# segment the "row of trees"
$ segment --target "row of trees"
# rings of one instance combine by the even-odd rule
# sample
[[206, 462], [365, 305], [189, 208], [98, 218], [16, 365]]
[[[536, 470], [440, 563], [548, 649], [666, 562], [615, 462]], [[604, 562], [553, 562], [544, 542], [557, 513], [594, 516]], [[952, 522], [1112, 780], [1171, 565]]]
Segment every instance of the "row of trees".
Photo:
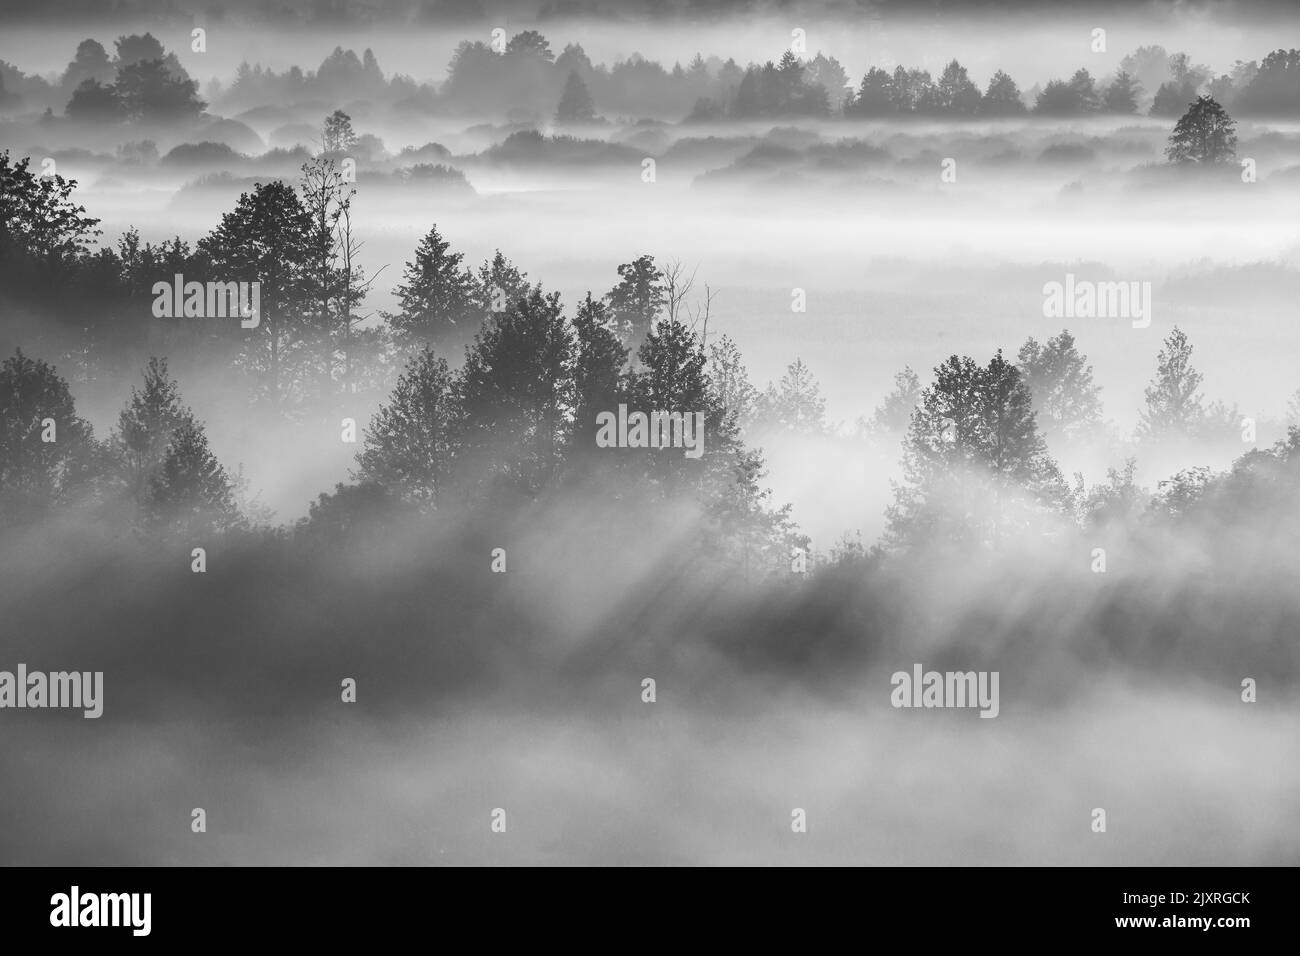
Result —
[[[1042, 342], [1031, 337], [1019, 348], [1013, 368], [1035, 416], [1036, 429], [1050, 447], [1060, 450], [1082, 449], [1113, 441], [1114, 435], [1105, 417], [1100, 386], [1095, 383], [1093, 370], [1068, 329]], [[1191, 362], [1193, 347], [1185, 332], [1175, 327], [1163, 342], [1156, 361], [1156, 371], [1144, 394], [1145, 402], [1139, 413], [1135, 439], [1143, 446], [1239, 443], [1244, 419], [1238, 407], [1218, 400], [1207, 402], [1201, 388], [1204, 376]], [[752, 386], [730, 340], [713, 347], [713, 367], [728, 384], [729, 406], [735, 408], [744, 433], [762, 437], [781, 432], [823, 436], [832, 432], [817, 379], [800, 358], [790, 364], [779, 381], [760, 392]], [[909, 365], [894, 376], [892, 389], [870, 416], [858, 417], [852, 433], [889, 447], [912, 428], [914, 412], [923, 405], [922, 380]], [[1300, 393], [1298, 389], [1287, 412], [1287, 422], [1300, 425]]]
[[[635, 55], [609, 66], [593, 63], [579, 44], [569, 44], [556, 56], [545, 36], [530, 29], [503, 41], [462, 41], [448, 65], [446, 80], [438, 87], [398, 74], [386, 77], [372, 51], [333, 50], [313, 72], [295, 66], [281, 73], [242, 62], [228, 88], [215, 81], [206, 91], [207, 99], [223, 109], [240, 110], [276, 103], [347, 99], [538, 120], [558, 112], [564, 122], [593, 122], [598, 114], [680, 116], [702, 119], [784, 116], [1009, 115], [1029, 110], [1046, 115], [1123, 114], [1179, 115], [1197, 95], [1207, 95], [1243, 115], [1293, 115], [1300, 106], [1300, 51], [1279, 49], [1260, 61], [1240, 62], [1219, 76], [1182, 53], [1169, 54], [1160, 46], [1142, 47], [1125, 57], [1110, 80], [1098, 83], [1085, 68], [1023, 94], [1008, 73], [996, 71], [982, 93], [958, 61], [951, 61], [936, 80], [925, 69], [871, 67], [854, 89], [842, 64], [820, 52], [806, 59], [787, 51], [779, 61], [741, 67], [735, 60], [697, 55], [687, 64], [669, 68]], [[170, 121], [198, 115], [205, 105], [176, 57], [149, 33], [119, 37], [113, 58], [97, 40], [84, 40], [56, 85], [0, 62], [0, 107], [56, 104], [71, 117], [88, 120], [143, 119]]]
[[50, 364], [27, 356], [20, 349], [0, 365], [0, 393], [3, 397], [3, 426], [0, 430], [0, 526], [48, 517], [52, 512], [92, 504], [104, 506], [144, 533], [168, 530], [193, 535], [236, 530], [247, 523], [239, 502], [240, 479], [230, 477], [211, 452], [203, 426], [181, 400], [177, 384], [169, 377], [165, 360], [151, 359], [144, 373], [143, 388], [134, 388], [108, 440], [96, 441], [90, 424], [78, 416], [69, 386]]
[[[793, 362], [780, 385], [761, 395], [751, 386], [735, 342], [725, 337], [707, 348], [703, 336], [678, 319], [661, 317], [647, 332], [634, 360], [611, 324], [609, 305], [588, 295], [569, 319], [556, 294], [534, 287], [476, 334], [458, 371], [427, 345], [413, 356], [367, 427], [350, 484], [320, 496], [302, 527], [306, 534], [345, 535], [361, 514], [511, 513], [549, 494], [603, 495], [653, 507], [655, 502], [694, 502], [705, 518], [699, 546], [752, 567], [780, 570], [792, 549], [807, 547], [785, 508], [772, 508], [761, 485], [763, 457], [746, 445], [746, 432], [775, 428], [815, 433], [824, 428], [824, 404], [805, 365]], [[1102, 426], [1099, 391], [1068, 330], [1041, 344], [1030, 338], [1013, 364], [999, 351], [986, 363], [955, 354], [937, 367], [927, 387], [907, 368], [873, 418], [872, 433], [903, 437], [903, 475], [890, 508], [883, 550], [990, 547], [1029, 535], [1128, 520], [1141, 511], [1178, 514], [1216, 487], [1208, 468], [1191, 468], [1162, 483], [1157, 495], [1136, 486], [1133, 460], [1098, 486], [1068, 485], [1048, 450], [1048, 434], [1076, 442], [1096, 438]], [[97, 442], [88, 423], [78, 417], [70, 389], [53, 367], [19, 352], [0, 366], [0, 522], [14, 525], [78, 505], [121, 507], [138, 530], [203, 535], [247, 528], [242, 478], [230, 477], [211, 452], [202, 426], [183, 402], [163, 360], [151, 359], [108, 440]], [[1176, 328], [1163, 343], [1139, 431], [1154, 441], [1194, 438], [1217, 414], [1203, 403], [1187, 337]], [[620, 406], [700, 412], [704, 415], [703, 459], [650, 448], [599, 449], [595, 439], [597, 415]], [[1252, 470], [1300, 459], [1300, 426], [1293, 425], [1285, 442], [1245, 456]]]

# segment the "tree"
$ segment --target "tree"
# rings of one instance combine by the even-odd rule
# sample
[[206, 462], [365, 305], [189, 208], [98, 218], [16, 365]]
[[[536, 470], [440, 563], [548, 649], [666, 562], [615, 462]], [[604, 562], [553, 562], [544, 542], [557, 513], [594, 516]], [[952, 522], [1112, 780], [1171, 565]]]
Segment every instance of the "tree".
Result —
[[121, 480], [133, 502], [144, 508], [151, 494], [152, 483], [178, 430], [184, 425], [193, 421], [192, 412], [182, 404], [177, 383], [169, 377], [165, 358], [151, 357], [145, 369], [143, 389], [132, 388], [131, 399], [119, 415], [117, 431], [110, 442]]
[[6, 149], [0, 156], [0, 268], [8, 277], [21, 278], [35, 266], [42, 272], [36, 279], [43, 281], [48, 272], [67, 268], [86, 254], [86, 247], [101, 233], [97, 228], [100, 220], [84, 216], [85, 208], [70, 199], [77, 182], [58, 175], [37, 176], [30, 172], [30, 158], [26, 157], [16, 163], [12, 162]]
[[539, 286], [483, 327], [468, 352], [458, 385], [458, 400], [463, 412], [456, 439], [465, 463], [459, 473], [486, 498], [499, 492], [533, 498], [549, 483], [560, 467], [568, 414], [572, 406], [573, 332], [562, 315], [558, 293], [544, 294]]
[[945, 68], [936, 87], [936, 103], [940, 111], [957, 115], [972, 115], [980, 108], [981, 96], [977, 86], [970, 80], [966, 69], [955, 58]]
[[1045, 437], [1073, 442], [1092, 436], [1100, 426], [1102, 407], [1099, 388], [1093, 381], [1092, 368], [1076, 348], [1074, 337], [1066, 329], [1042, 345], [1030, 337], [1018, 353], [1019, 371], [1033, 398], [1033, 405]]
[[299, 375], [303, 334], [302, 312], [310, 291], [309, 276], [318, 252], [316, 224], [293, 187], [278, 181], [256, 185], [251, 193], [242, 193], [233, 211], [225, 214], [216, 228], [199, 242], [199, 249], [209, 258], [213, 273], [222, 281], [260, 282], [260, 313], [257, 327], [240, 331], [243, 365], [255, 376], [256, 395], [278, 412], [283, 412], [292, 393], [300, 393], [305, 384]]
[[570, 446], [580, 455], [587, 455], [596, 448], [595, 438], [598, 431], [595, 418], [601, 411], [614, 411], [623, 393], [622, 371], [627, 362], [629, 352], [613, 328], [608, 306], [588, 293], [574, 316], [575, 350], [573, 370], [573, 394], [574, 412]]
[[934, 103], [934, 87], [929, 72], [915, 69], [909, 71], [900, 65], [895, 70], [890, 84], [896, 113], [928, 112]]
[[793, 432], [819, 434], [825, 430], [825, 402], [820, 393], [820, 389], [811, 372], [801, 359], [797, 359], [787, 367], [778, 387], [769, 385], [763, 403], [763, 417], [767, 426]]
[[435, 224], [422, 239], [416, 249], [413, 259], [406, 264], [402, 283], [393, 291], [400, 303], [400, 311], [388, 319], [402, 341], [429, 344], [443, 344], [459, 327], [462, 332], [472, 319], [479, 315], [474, 278], [462, 265], [463, 254], [450, 252], [450, 243], [440, 235]]
[[453, 379], [445, 360], [425, 346], [408, 364], [399, 378], [388, 403], [381, 405], [366, 430], [363, 449], [357, 456], [358, 467], [353, 471], [352, 479], [380, 486], [400, 500], [412, 503], [422, 510], [435, 510], [446, 491], [452, 470], [453, 436], [458, 413]]
[[97, 454], [91, 426], [76, 414], [75, 403], [67, 384], [48, 363], [25, 356], [20, 349], [0, 365], [0, 522], [9, 523], [37, 515], [54, 505], [67, 503], [92, 481]]
[[843, 67], [835, 57], [827, 57], [820, 52], [806, 65], [804, 80], [807, 85], [820, 87], [824, 90], [830, 110], [837, 113], [843, 109], [846, 99], [852, 95], [851, 90], [846, 89], [849, 79]]
[[895, 485], [895, 500], [888, 510], [887, 544], [895, 550], [933, 545], [967, 547], [975, 544], [994, 547], [1008, 534], [1030, 531], [1041, 521], [1066, 514], [1069, 493], [1037, 429], [1031, 395], [1017, 369], [998, 352], [985, 368], [978, 366], [972, 358], [953, 356], [935, 370], [935, 382], [924, 390], [912, 418], [905, 443], [903, 483]]
[[1231, 162], [1235, 159], [1237, 140], [1235, 129], [1236, 123], [1216, 101], [1209, 97], [1198, 97], [1178, 122], [1169, 140], [1166, 153], [1171, 162], [1181, 163], [1190, 162], [1209, 164], [1219, 164]]
[[918, 376], [908, 365], [894, 376], [894, 389], [875, 410], [871, 424], [876, 431], [891, 434], [904, 434], [909, 427], [912, 415], [921, 396], [921, 384]]
[[142, 61], [155, 60], [163, 60], [166, 54], [162, 43], [150, 33], [120, 36], [115, 42], [115, 57], [112, 65], [118, 70]]
[[555, 123], [590, 123], [596, 119], [592, 98], [586, 84], [576, 71], [571, 71], [568, 76], [555, 115]]
[[1197, 96], [1195, 86], [1170, 81], [1160, 85], [1155, 95], [1149, 114], [1153, 116], [1165, 116], [1170, 117], [1179, 116]]
[[522, 273], [499, 249], [494, 251], [493, 257], [481, 264], [476, 277], [476, 296], [479, 309], [484, 315], [502, 312], [528, 296], [531, 288], [527, 280], [527, 273]]
[[131, 120], [168, 123], [195, 117], [202, 113], [207, 105], [197, 97], [198, 82], [174, 75], [161, 59], [146, 59], [119, 68], [115, 88], [125, 116]]
[[1012, 116], [1026, 113], [1026, 106], [1016, 83], [1006, 72], [999, 70], [992, 77], [980, 103], [980, 113], [992, 116]]
[[74, 91], [64, 110], [68, 118], [76, 121], [102, 123], [119, 121], [125, 117], [125, 108], [113, 85], [104, 85], [93, 79], [86, 79]]
[[857, 94], [848, 110], [852, 115], [864, 117], [884, 116], [896, 111], [897, 106], [892, 87], [892, 81], [889, 74], [883, 69], [872, 66], [864, 76]]
[[316, 302], [316, 307], [305, 324], [307, 361], [315, 367], [321, 398], [327, 398], [332, 391], [337, 363], [342, 358], [341, 376], [344, 393], [355, 391], [357, 366], [362, 359], [357, 340], [373, 334], [374, 330], [359, 332], [354, 327], [356, 321], [355, 310], [365, 298], [370, 285], [356, 259], [363, 244], [353, 236], [351, 203], [356, 191], [332, 158], [322, 154], [302, 165], [301, 197], [315, 227], [310, 237], [311, 259], [306, 275], [304, 300]]
[[322, 151], [328, 153], [345, 152], [355, 146], [357, 142], [357, 137], [353, 129], [350, 116], [342, 110], [338, 109], [325, 119], [322, 129]]
[[1268, 54], [1256, 68], [1254, 64], [1244, 65], [1243, 74], [1239, 79], [1234, 70], [1234, 82], [1243, 89], [1234, 107], [1252, 115], [1294, 116], [1300, 107], [1300, 50], [1294, 49], [1279, 49]]
[[69, 95], [87, 80], [92, 80], [99, 84], [112, 84], [115, 74], [114, 67], [103, 45], [96, 40], [86, 39], [79, 44], [74, 58], [69, 64], [64, 73], [60, 83], [64, 95]]
[[760, 395], [751, 383], [737, 344], [728, 335], [723, 335], [718, 342], [709, 347], [708, 374], [714, 400], [726, 413], [734, 417], [736, 424], [742, 432], [751, 424], [758, 409]]
[[1070, 84], [1060, 80], [1051, 80], [1040, 92], [1035, 103], [1034, 112], [1045, 115], [1058, 116], [1076, 115], [1084, 108], [1079, 97], [1079, 90]]
[[653, 256], [647, 254], [639, 257], [632, 262], [619, 265], [616, 269], [621, 280], [605, 297], [611, 318], [619, 329], [627, 334], [630, 349], [637, 350], [667, 303], [667, 293], [663, 283], [664, 275], [655, 265]]
[[226, 532], [241, 526], [243, 522], [236, 502], [234, 486], [209, 448], [202, 426], [191, 418], [180, 425], [172, 436], [161, 463], [152, 478], [147, 508], [147, 525], [155, 530], [166, 529], [178, 534], [192, 536], [214, 532]]
[[714, 402], [707, 371], [707, 359], [699, 338], [681, 321], [665, 319], [648, 331], [638, 353], [639, 365], [628, 377], [629, 407], [646, 411], [665, 411], [704, 415], [704, 435], [696, 437], [704, 451], [701, 461], [693, 461], [680, 454], [666, 454], [655, 448], [624, 452], [639, 475], [665, 499], [693, 489], [701, 500], [707, 500], [711, 466], [719, 462], [728, 462], [723, 468], [730, 468], [730, 456], [738, 448], [738, 432], [721, 407]]
[[1069, 83], [1070, 89], [1074, 92], [1079, 110], [1083, 112], [1096, 112], [1100, 107], [1101, 103], [1095, 88], [1095, 82], [1087, 69], [1081, 68], [1074, 73]]
[[1156, 376], [1145, 390], [1146, 407], [1141, 413], [1138, 431], [1141, 438], [1156, 440], [1181, 437], [1186, 438], [1193, 434], [1204, 414], [1201, 395], [1198, 391], [1203, 377], [1191, 364], [1192, 347], [1185, 333], [1175, 326], [1158, 354]]
[[538, 31], [526, 30], [515, 35], [508, 42], [505, 49], [505, 56], [528, 57], [536, 57], [549, 62], [554, 60], [554, 55], [550, 49], [548, 40]]
[[1138, 107], [1137, 101], [1142, 89], [1130, 74], [1121, 69], [1106, 88], [1103, 98], [1103, 107], [1106, 112], [1120, 114], [1136, 114]]

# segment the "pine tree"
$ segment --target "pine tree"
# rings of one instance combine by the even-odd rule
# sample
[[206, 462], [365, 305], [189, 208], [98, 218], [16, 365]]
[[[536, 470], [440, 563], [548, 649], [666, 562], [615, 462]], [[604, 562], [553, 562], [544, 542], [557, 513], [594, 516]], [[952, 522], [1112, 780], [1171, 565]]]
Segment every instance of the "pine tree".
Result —
[[1205, 413], [1199, 391], [1203, 376], [1191, 366], [1192, 347], [1185, 333], [1175, 326], [1158, 354], [1156, 376], [1145, 390], [1146, 407], [1141, 413], [1138, 431], [1140, 437], [1153, 440], [1187, 437], [1193, 434]]
[[501, 312], [527, 298], [531, 290], [526, 273], [521, 272], [498, 248], [490, 260], [485, 261], [478, 271], [475, 284], [475, 295], [479, 312], [485, 316]]
[[808, 367], [797, 357], [787, 368], [778, 387], [769, 386], [764, 398], [763, 418], [767, 427], [805, 434], [819, 434], [825, 431], [825, 402], [820, 393], [820, 388]]
[[233, 530], [243, 524], [236, 502], [233, 484], [210, 450], [202, 427], [192, 419], [185, 422], [174, 432], [158, 469], [152, 477], [146, 512], [148, 525], [156, 530], [165, 529], [179, 534], [192, 535]]
[[574, 345], [573, 331], [562, 315], [558, 293], [543, 294], [539, 286], [483, 327], [469, 351], [458, 384], [458, 401], [462, 412], [456, 439], [465, 463], [459, 473], [488, 497], [499, 490], [533, 498], [559, 471], [572, 401]]
[[176, 434], [181, 427], [194, 421], [192, 412], [182, 404], [177, 383], [169, 377], [166, 359], [151, 357], [145, 369], [143, 389], [132, 388], [131, 399], [119, 415], [118, 426], [112, 442], [122, 481], [131, 499], [142, 508], [151, 494], [152, 481], [159, 469]]
[[1230, 163], [1235, 157], [1237, 142], [1235, 127], [1236, 123], [1216, 101], [1206, 95], [1196, 99], [1177, 123], [1166, 148], [1166, 154], [1172, 163], [1192, 162], [1207, 164]]
[[1120, 70], [1106, 89], [1103, 100], [1103, 106], [1106, 112], [1120, 114], [1135, 114], [1138, 109], [1138, 100], [1141, 90], [1135, 79], [1128, 72]]
[[760, 395], [750, 382], [739, 348], [729, 336], [723, 335], [718, 342], [709, 347], [709, 358], [708, 373], [714, 399], [728, 414], [733, 416], [736, 424], [742, 432], [750, 426], [757, 411]]
[[1076, 97], [1077, 109], [1083, 112], [1095, 112], [1100, 109], [1101, 101], [1096, 91], [1095, 83], [1088, 70], [1081, 68], [1075, 72], [1069, 83], [1069, 87]]
[[992, 77], [980, 104], [980, 113], [991, 116], [1010, 116], [1026, 113], [1026, 107], [1016, 83], [1007, 73], [999, 70]]
[[947, 113], [958, 115], [972, 115], [980, 108], [981, 98], [979, 90], [969, 78], [966, 68], [954, 59], [945, 68], [937, 85], [937, 103], [940, 110]]
[[402, 283], [394, 291], [400, 302], [400, 312], [387, 318], [400, 342], [416, 346], [443, 345], [458, 326], [463, 327], [480, 314], [476, 300], [478, 291], [472, 275], [462, 267], [463, 254], [450, 252], [450, 243], [442, 237], [435, 226], [421, 239], [412, 260], [405, 264]]
[[913, 414], [921, 395], [921, 386], [919, 378], [909, 365], [894, 376], [894, 390], [885, 397], [881, 406], [875, 409], [872, 421], [873, 430], [887, 434], [901, 434], [907, 431]]
[[872, 66], [864, 76], [856, 96], [848, 111], [854, 116], [871, 117], [888, 115], [897, 111], [897, 103], [894, 96], [891, 77], [885, 70]]
[[413, 357], [399, 378], [388, 403], [381, 405], [366, 430], [363, 449], [357, 456], [358, 467], [352, 473], [353, 480], [380, 486], [397, 499], [411, 503], [423, 510], [434, 510], [446, 492], [452, 469], [453, 435], [458, 415], [453, 378], [445, 360], [426, 347]]
[[575, 123], [590, 123], [596, 120], [593, 100], [586, 84], [576, 71], [571, 71], [568, 76], [555, 115], [556, 124]]
[[595, 437], [597, 433], [596, 416], [603, 411], [615, 411], [623, 391], [622, 372], [627, 362], [628, 352], [617, 333], [611, 328], [612, 322], [608, 307], [601, 301], [594, 299], [589, 292], [580, 305], [573, 321], [575, 336], [575, 357], [573, 369], [574, 415], [570, 445], [580, 456], [588, 455], [596, 448]]

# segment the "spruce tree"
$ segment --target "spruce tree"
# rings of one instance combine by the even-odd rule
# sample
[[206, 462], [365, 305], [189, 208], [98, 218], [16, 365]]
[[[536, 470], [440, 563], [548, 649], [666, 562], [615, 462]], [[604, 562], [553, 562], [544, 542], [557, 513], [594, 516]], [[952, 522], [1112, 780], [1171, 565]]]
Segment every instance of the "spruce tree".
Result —
[[193, 422], [192, 412], [182, 404], [177, 383], [169, 377], [166, 359], [151, 357], [145, 369], [143, 389], [132, 388], [130, 401], [119, 414], [118, 425], [112, 444], [119, 467], [121, 478], [129, 496], [140, 506], [144, 506], [151, 494], [152, 480], [162, 463], [177, 431], [183, 426]]
[[593, 100], [585, 82], [576, 71], [570, 71], [557, 107], [555, 118], [556, 124], [575, 123], [592, 123], [596, 118]]
[[180, 425], [173, 434], [157, 470], [152, 477], [146, 511], [148, 524], [155, 529], [166, 529], [174, 533], [192, 535], [233, 530], [242, 524], [233, 484], [211, 451], [202, 427], [192, 419]]
[[1128, 73], [1120, 70], [1106, 89], [1103, 99], [1103, 107], [1106, 112], [1120, 114], [1135, 114], [1138, 109], [1138, 97], [1140, 93], [1140, 88], [1135, 79]]
[[426, 347], [413, 357], [400, 376], [388, 402], [381, 405], [368, 426], [352, 477], [359, 482], [380, 486], [397, 499], [412, 503], [422, 510], [435, 510], [446, 491], [452, 468], [453, 434], [458, 414], [453, 378], [445, 360]]
[[462, 265], [463, 254], [450, 252], [450, 243], [441, 236], [434, 225], [421, 240], [412, 259], [405, 266], [402, 283], [394, 291], [400, 302], [400, 311], [388, 318], [401, 343], [416, 346], [443, 345], [458, 327], [462, 328], [479, 315], [476, 300], [477, 289], [473, 277]]
[[1026, 107], [1016, 83], [1006, 72], [999, 70], [992, 77], [980, 103], [980, 113], [991, 116], [1011, 116], [1026, 113]]

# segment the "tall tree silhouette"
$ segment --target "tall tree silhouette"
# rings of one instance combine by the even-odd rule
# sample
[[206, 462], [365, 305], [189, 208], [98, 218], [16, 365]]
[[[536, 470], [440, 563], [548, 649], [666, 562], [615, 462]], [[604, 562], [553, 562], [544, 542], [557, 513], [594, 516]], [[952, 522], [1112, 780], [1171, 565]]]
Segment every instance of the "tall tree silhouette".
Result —
[[0, 365], [0, 521], [6, 524], [42, 516], [51, 505], [66, 504], [91, 486], [98, 457], [91, 426], [76, 414], [75, 403], [68, 386], [51, 364], [28, 357], [19, 350]]
[[545, 294], [538, 287], [485, 325], [467, 353], [457, 389], [462, 414], [457, 439], [463, 462], [457, 473], [481, 493], [490, 496], [498, 492], [529, 497], [536, 495], [556, 474], [562, 462], [563, 439], [572, 405], [572, 367], [575, 345], [572, 330], [562, 314], [558, 293]]
[[619, 265], [617, 271], [621, 280], [605, 297], [611, 317], [621, 332], [625, 333], [630, 350], [637, 352], [667, 303], [667, 293], [663, 283], [664, 273], [656, 267], [652, 255], [642, 255], [632, 262]]
[[119, 415], [117, 429], [110, 442], [126, 492], [139, 508], [144, 508], [152, 493], [152, 483], [177, 432], [184, 425], [193, 421], [192, 412], [182, 404], [178, 384], [169, 376], [165, 359], [151, 357], [145, 369], [143, 387], [138, 389], [133, 386], [130, 401]]
[[1138, 431], [1140, 437], [1155, 440], [1188, 437], [1194, 433], [1205, 413], [1199, 389], [1204, 376], [1191, 365], [1192, 347], [1185, 333], [1176, 326], [1166, 338], [1158, 355], [1156, 375], [1145, 391], [1146, 406], [1141, 412]]
[[463, 254], [450, 251], [450, 244], [434, 226], [421, 240], [411, 261], [406, 264], [402, 283], [394, 290], [400, 302], [400, 311], [388, 319], [397, 333], [399, 342], [418, 346], [428, 344], [443, 346], [456, 335], [464, 334], [467, 339], [481, 317], [476, 285], [473, 277], [462, 264]]
[[242, 330], [244, 364], [254, 376], [258, 396], [275, 411], [285, 411], [288, 398], [303, 389], [299, 364], [303, 334], [302, 316], [308, 293], [309, 274], [318, 248], [315, 222], [293, 187], [280, 181], [256, 185], [252, 193], [242, 193], [233, 211], [224, 214], [218, 226], [198, 244], [209, 258], [214, 275], [221, 281], [260, 282], [260, 322], [256, 327]]
[[399, 498], [427, 511], [437, 507], [447, 491], [452, 469], [453, 445], [458, 409], [453, 378], [445, 360], [426, 347], [412, 358], [399, 378], [389, 401], [381, 405], [369, 424], [353, 476], [356, 480], [381, 486]]
[[589, 123], [595, 120], [594, 103], [586, 84], [576, 71], [571, 71], [568, 75], [554, 118], [557, 123]]
[[238, 508], [233, 484], [209, 448], [202, 426], [190, 418], [175, 431], [158, 468], [152, 478], [146, 519], [151, 528], [190, 536], [234, 530], [244, 523]]

